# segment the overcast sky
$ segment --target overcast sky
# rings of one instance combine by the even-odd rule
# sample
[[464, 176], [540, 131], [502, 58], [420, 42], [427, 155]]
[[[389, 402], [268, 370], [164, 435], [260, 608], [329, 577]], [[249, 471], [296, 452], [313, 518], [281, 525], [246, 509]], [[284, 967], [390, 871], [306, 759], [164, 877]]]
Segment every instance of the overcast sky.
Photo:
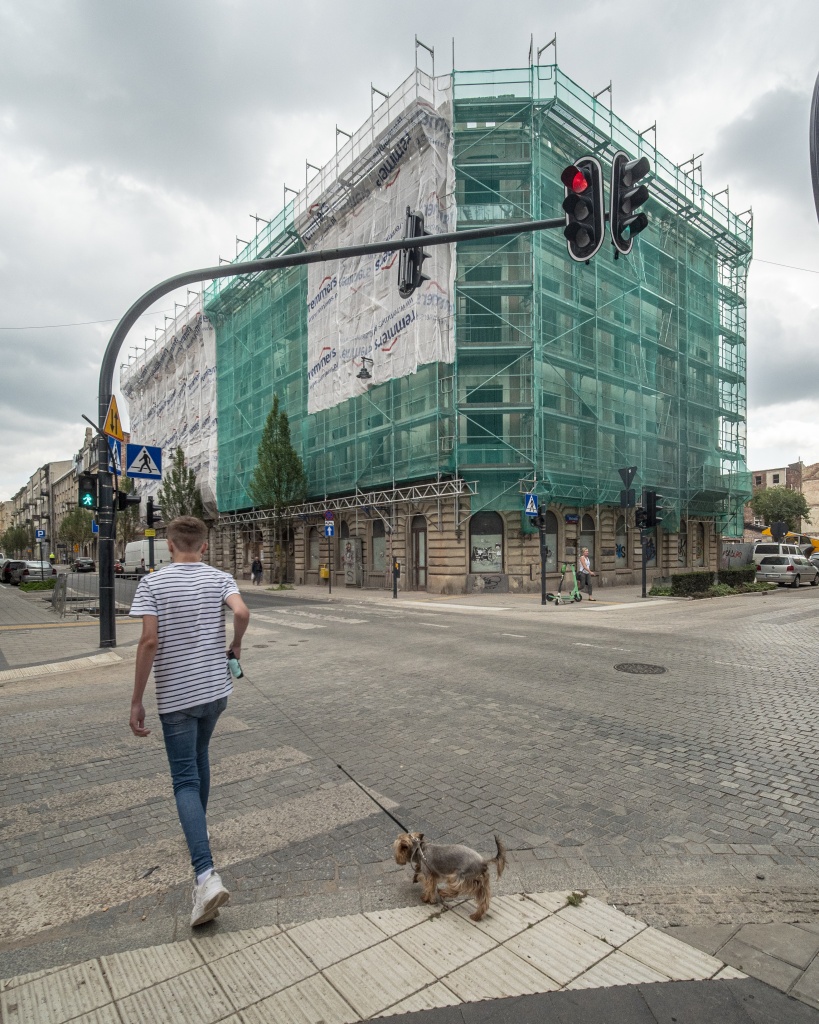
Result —
[[[116, 321], [139, 295], [165, 277], [235, 255], [235, 237], [251, 238], [251, 212], [270, 217], [281, 208], [283, 182], [298, 188], [304, 181], [305, 159], [320, 166], [334, 153], [336, 125], [353, 132], [370, 113], [370, 84], [390, 92], [412, 71], [415, 34], [435, 49], [436, 72], [450, 71], [453, 35], [457, 69], [526, 66], [531, 32], [538, 47], [557, 34], [559, 66], [582, 86], [595, 93], [613, 80], [614, 111], [639, 130], [657, 120], [659, 150], [677, 162], [703, 151], [704, 185], [715, 192], [729, 184], [733, 210], [754, 209], [755, 257], [749, 284], [749, 466], [758, 469], [797, 460], [819, 461], [819, 235], [810, 182], [807, 135], [810, 100], [819, 65], [819, 2], [794, 0], [784, 7], [764, 0], [660, 0], [648, 6], [581, 0], [565, 5], [509, 1], [395, 3], [259, 0], [0, 0], [0, 487], [0, 500], [9, 497], [45, 462], [71, 457], [82, 442], [85, 414], [95, 418], [100, 357]], [[131, 333], [129, 344], [141, 343], [174, 304], [169, 297]]]

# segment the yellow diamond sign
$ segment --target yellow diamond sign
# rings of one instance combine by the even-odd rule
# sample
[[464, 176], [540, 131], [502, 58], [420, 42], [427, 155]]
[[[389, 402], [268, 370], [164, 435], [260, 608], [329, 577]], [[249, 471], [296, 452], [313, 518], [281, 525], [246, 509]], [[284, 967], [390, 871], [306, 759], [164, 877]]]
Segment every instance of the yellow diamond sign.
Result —
[[115, 396], [112, 395], [103, 429], [103, 433], [122, 442], [124, 437]]

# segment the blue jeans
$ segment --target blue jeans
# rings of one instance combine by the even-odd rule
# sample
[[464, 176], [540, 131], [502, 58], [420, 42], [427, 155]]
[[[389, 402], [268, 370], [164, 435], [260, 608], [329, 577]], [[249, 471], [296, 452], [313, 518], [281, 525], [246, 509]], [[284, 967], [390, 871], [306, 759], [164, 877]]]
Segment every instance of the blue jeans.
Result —
[[188, 845], [194, 870], [197, 875], [214, 866], [207, 834], [206, 813], [210, 787], [209, 742], [219, 717], [227, 705], [227, 696], [215, 701], [160, 715], [179, 819]]

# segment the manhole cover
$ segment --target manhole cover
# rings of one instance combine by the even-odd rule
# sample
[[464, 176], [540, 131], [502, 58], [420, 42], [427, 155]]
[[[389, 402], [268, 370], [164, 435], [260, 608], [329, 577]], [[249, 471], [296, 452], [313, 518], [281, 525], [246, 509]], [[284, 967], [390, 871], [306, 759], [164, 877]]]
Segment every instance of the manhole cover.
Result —
[[658, 675], [664, 674], [667, 670], [664, 666], [644, 663], [622, 663], [614, 666], [616, 671], [632, 674]]

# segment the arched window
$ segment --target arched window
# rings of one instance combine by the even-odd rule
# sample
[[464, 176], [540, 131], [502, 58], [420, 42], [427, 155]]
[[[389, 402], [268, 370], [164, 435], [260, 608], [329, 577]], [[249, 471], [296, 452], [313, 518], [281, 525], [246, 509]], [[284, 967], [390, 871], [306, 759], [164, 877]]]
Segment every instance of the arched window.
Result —
[[500, 515], [494, 512], [477, 512], [470, 518], [470, 573], [503, 572], [503, 521]]
[[544, 532], [545, 558], [545, 568], [546, 572], [557, 572], [558, 543], [558, 522], [557, 518], [553, 512], [547, 511], [545, 515]]
[[382, 520], [378, 519], [373, 521], [372, 530], [372, 571], [377, 572], [386, 572], [387, 564], [386, 539], [385, 523]]
[[621, 515], [617, 517], [615, 528], [615, 567], [618, 569], [624, 569], [628, 567], [628, 545], [625, 516]]
[[693, 564], [697, 567], [704, 567], [705, 563], [705, 533], [704, 524], [698, 522], [695, 527], [694, 536], [694, 560]]
[[681, 518], [678, 536], [678, 546], [677, 563], [678, 567], [687, 567], [688, 563], [688, 544], [687, 521]]
[[344, 570], [344, 563], [343, 556], [345, 546], [343, 542], [349, 539], [350, 534], [349, 529], [349, 524], [343, 520], [338, 527], [338, 543], [334, 545], [335, 551], [336, 569], [340, 570]]
[[310, 528], [308, 542], [308, 569], [318, 571], [320, 563], [320, 551], [321, 539], [317, 527], [314, 526]]
[[577, 555], [579, 557], [584, 547], [588, 548], [591, 562], [593, 570], [595, 567], [595, 525], [593, 517], [588, 514], [583, 514], [581, 521], [581, 528], [578, 543]]

